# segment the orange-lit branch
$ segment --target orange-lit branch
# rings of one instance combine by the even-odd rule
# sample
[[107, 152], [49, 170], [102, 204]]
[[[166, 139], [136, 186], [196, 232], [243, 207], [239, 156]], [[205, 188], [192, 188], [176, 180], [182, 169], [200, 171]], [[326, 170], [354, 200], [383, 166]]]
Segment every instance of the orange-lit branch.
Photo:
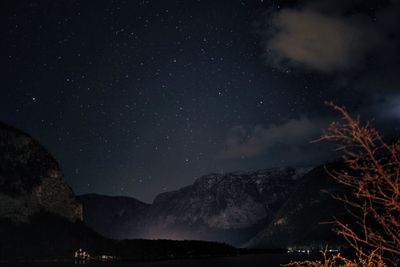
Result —
[[392, 263], [398, 264], [400, 259], [400, 181], [399, 177], [400, 171], [400, 143], [387, 144], [377, 130], [372, 127], [369, 122], [362, 126], [359, 117], [354, 118], [349, 115], [345, 108], [327, 103], [343, 115], [343, 122], [337, 122], [331, 123], [328, 129], [323, 135], [321, 140], [333, 141], [338, 143], [337, 149], [342, 151], [346, 169], [329, 173], [335, 180], [351, 188], [353, 195], [349, 197], [337, 197], [342, 201], [349, 205], [358, 225], [356, 229], [343, 222], [337, 221], [339, 227], [338, 234], [342, 235], [357, 252], [366, 256], [373, 251], [381, 254]]

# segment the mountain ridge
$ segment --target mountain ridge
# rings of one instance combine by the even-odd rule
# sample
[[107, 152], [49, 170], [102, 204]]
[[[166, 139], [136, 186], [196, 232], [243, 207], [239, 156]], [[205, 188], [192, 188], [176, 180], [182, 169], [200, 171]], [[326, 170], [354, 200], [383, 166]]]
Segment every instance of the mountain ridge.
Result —
[[[76, 197], [65, 181], [59, 164], [50, 153], [28, 134], [9, 126], [0, 123], [0, 218], [26, 224], [37, 214], [50, 214], [49, 221], [53, 220], [51, 216], [60, 216], [72, 223], [83, 223], [81, 229], [94, 239], [107, 240], [100, 236], [119, 239], [134, 238], [159, 239], [186, 239], [224, 242], [232, 245], [259, 248], [271, 248], [311, 244], [320, 245], [327, 240], [334, 240], [329, 228], [320, 226], [319, 222], [328, 218], [320, 215], [330, 208], [333, 214], [338, 215], [340, 211], [339, 205], [329, 194], [336, 192], [345, 192], [326, 174], [325, 165], [309, 168], [278, 167], [246, 172], [240, 171], [225, 174], [211, 173], [197, 178], [192, 184], [177, 190], [159, 194], [150, 205], [133, 198], [121, 196], [114, 197], [92, 194]], [[94, 236], [84, 222], [101, 235]], [[334, 169], [343, 167], [339, 164], [330, 164]]]
[[[75, 251], [80, 248], [95, 256], [102, 255], [114, 255], [117, 259], [150, 260], [164, 259], [181, 258], [217, 255], [234, 255], [238, 251], [230, 245], [209, 242], [158, 240], [113, 240], [103, 236], [86, 225], [82, 220], [82, 205], [78, 203], [72, 190], [65, 182], [61, 167], [55, 158], [36, 140], [24, 132], [0, 122], [0, 262], [5, 264], [18, 262], [45, 261], [65, 261], [72, 260]], [[140, 207], [147, 205], [128, 198], [120, 197], [117, 201]]]
[[[238, 171], [224, 174], [210, 173], [197, 178], [192, 184], [177, 190], [162, 193], [156, 196], [152, 204], [146, 206], [146, 211], [135, 218], [137, 222], [127, 237], [133, 238], [137, 237], [153, 239], [161, 238], [178, 239], [198, 239], [225, 242], [238, 246], [260, 247], [252, 242], [248, 242], [263, 231], [267, 225], [273, 222], [278, 213], [302, 181], [314, 168], [304, 168], [279, 167], [263, 169], [256, 171]], [[101, 221], [101, 215], [91, 221], [97, 222]], [[112, 237], [117, 237], [111, 232], [106, 233]], [[137, 236], [129, 236], [133, 233], [141, 233]], [[86, 203], [82, 202], [84, 208]], [[83, 198], [79, 195], [78, 199]]]

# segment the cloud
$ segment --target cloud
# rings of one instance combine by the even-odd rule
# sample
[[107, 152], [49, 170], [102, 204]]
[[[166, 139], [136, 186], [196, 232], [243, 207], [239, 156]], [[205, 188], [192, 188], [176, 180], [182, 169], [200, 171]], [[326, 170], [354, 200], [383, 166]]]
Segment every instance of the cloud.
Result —
[[[362, 114], [366, 118], [387, 118], [381, 128], [390, 133], [393, 126], [387, 127], [400, 113], [397, 101], [388, 101], [395, 96], [399, 96], [400, 44], [400, 1], [395, 1], [329, 0], [308, 0], [289, 4], [281, 8], [270, 7], [263, 15], [263, 20], [257, 22], [258, 32], [262, 38], [263, 58], [268, 66], [283, 71], [310, 82], [311, 86], [306, 89], [298, 86], [297, 91], [314, 90], [323, 91], [324, 100], [331, 100], [340, 105], [345, 105], [354, 114]], [[324, 144], [310, 144], [309, 141], [317, 138], [332, 119], [324, 110], [320, 110], [319, 118], [304, 116], [297, 119], [292, 119], [280, 124], [250, 127], [242, 125], [235, 126], [227, 132], [225, 147], [217, 156], [218, 159], [227, 159], [231, 160], [249, 158], [253, 161], [264, 160], [275, 163], [283, 160], [285, 164], [303, 162], [321, 162], [322, 158], [332, 158], [332, 146]], [[316, 107], [310, 106], [311, 111]]]
[[[270, 6], [258, 23], [258, 31], [262, 38], [263, 58], [268, 66], [286, 73], [293, 73], [293, 77], [305, 77], [312, 85], [318, 82], [318, 86], [310, 86], [308, 90], [316, 90], [323, 91], [324, 100], [332, 100], [341, 105], [346, 105], [349, 110], [356, 113], [360, 110], [367, 109], [380, 103], [382, 98], [387, 99], [386, 95], [398, 95], [400, 87], [400, 49], [400, 1], [389, 0], [385, 1], [374, 0], [365, 2], [361, 0], [350, 1], [346, 0], [306, 0], [287, 5], [279, 9]], [[374, 118], [386, 110], [374, 110]]]
[[362, 3], [362, 1], [316, 0], [312, 1], [302, 1], [300, 6], [294, 6], [278, 9], [270, 8], [265, 14], [261, 27], [260, 33], [263, 39], [262, 46], [265, 52], [264, 57], [268, 65], [285, 70], [292, 68], [314, 70], [324, 73], [332, 73], [363, 69], [368, 65], [387, 65], [398, 53], [399, 38], [398, 38], [400, 5], [394, 1], [389, 1], [369, 8], [368, 4]]
[[255, 157], [273, 151], [278, 147], [283, 148], [286, 150], [301, 150], [302, 147], [309, 145], [309, 142], [319, 137], [321, 133], [321, 131], [327, 124], [325, 120], [311, 120], [305, 116], [298, 119], [292, 119], [282, 124], [265, 126], [259, 125], [252, 128], [247, 128], [241, 124], [230, 129], [226, 137], [225, 145], [225, 149], [220, 152], [217, 156], [218, 159], [232, 159], [246, 157]]
[[364, 63], [368, 55], [379, 43], [381, 39], [380, 35], [370, 18], [366, 15], [359, 14], [348, 16], [340, 16], [336, 12], [326, 13], [326, 8], [322, 8], [321, 5], [307, 5], [300, 9], [288, 8], [282, 9], [274, 13], [268, 13], [268, 24], [263, 32], [264, 40], [265, 57], [268, 63], [280, 67], [284, 66], [291, 67], [303, 67], [324, 72], [330, 72], [340, 70], [346, 70], [359, 67]]
[[[344, 19], [319, 13], [315, 10], [309, 10], [284, 10], [278, 13], [273, 19], [273, 25], [276, 31], [272, 38], [266, 42], [266, 48], [268, 52], [267, 58], [272, 61], [274, 65], [279, 65], [285, 62], [293, 66], [300, 65], [325, 72], [355, 68], [362, 64], [367, 54], [378, 42], [378, 34], [369, 27], [365, 27], [359, 28], [355, 22], [351, 19]], [[366, 22], [360, 20], [358, 24], [366, 26]]]

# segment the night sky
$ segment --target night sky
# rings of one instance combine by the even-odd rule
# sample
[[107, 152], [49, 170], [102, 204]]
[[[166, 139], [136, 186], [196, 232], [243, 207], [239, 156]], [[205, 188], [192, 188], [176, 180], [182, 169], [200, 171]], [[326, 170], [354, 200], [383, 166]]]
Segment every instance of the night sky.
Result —
[[93, 192], [112, 195], [127, 195], [149, 202], [159, 193], [191, 184], [195, 178], [208, 173], [260, 169], [275, 166], [310, 166], [335, 158], [328, 145], [308, 142], [315, 139], [336, 115], [323, 101], [333, 101], [366, 118], [375, 118], [377, 126], [388, 136], [395, 134], [400, 117], [399, 4], [395, 1], [243, 1], [226, 0], [194, 1], [189, 0], [175, 1], [77, 1], [2, 1], [0, 9], [2, 16], [0, 120], [19, 128], [32, 135], [52, 153], [61, 164], [67, 182], [77, 194]]

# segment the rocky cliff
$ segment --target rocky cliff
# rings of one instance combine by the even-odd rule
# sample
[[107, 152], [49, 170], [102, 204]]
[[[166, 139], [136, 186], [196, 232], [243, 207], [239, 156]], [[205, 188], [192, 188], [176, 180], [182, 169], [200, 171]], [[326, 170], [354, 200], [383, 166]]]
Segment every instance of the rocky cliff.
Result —
[[345, 193], [344, 188], [327, 175], [326, 169], [335, 170], [342, 168], [343, 164], [335, 163], [307, 169], [281, 168], [274, 168], [258, 171], [221, 174], [210, 174], [199, 178], [191, 185], [175, 191], [163, 193], [157, 196], [150, 206], [132, 199], [94, 195], [80, 197], [86, 214], [85, 221], [100, 233], [116, 238], [183, 239], [197, 239], [224, 242], [238, 246], [254, 248], [284, 248], [290, 246], [302, 246], [325, 247], [325, 245], [340, 245], [344, 243], [332, 230], [334, 225], [326, 222], [332, 222], [333, 217], [343, 218], [346, 214], [343, 204], [335, 200], [332, 195]]
[[83, 196], [78, 199], [83, 203], [85, 213], [85, 222], [101, 233], [114, 238], [144, 238], [157, 239], [161, 238], [170, 239], [196, 239], [226, 242], [236, 245], [241, 245], [263, 229], [267, 224], [273, 220], [274, 216], [292, 193], [300, 177], [308, 170], [288, 168], [273, 168], [264, 170], [249, 172], [240, 172], [223, 174], [210, 174], [199, 178], [191, 185], [176, 191], [163, 193], [157, 196], [152, 205], [131, 205], [126, 199], [108, 198], [97, 196]]
[[192, 185], [173, 192], [161, 194], [155, 200], [147, 215], [148, 221], [146, 232], [148, 238], [197, 239], [202, 239], [227, 242], [238, 246], [245, 240], [259, 231], [262, 226], [270, 221], [275, 213], [291, 193], [294, 187], [298, 173], [294, 168], [273, 168], [251, 172], [240, 172], [224, 174], [211, 174], [198, 178]]
[[19, 130], [4, 124], [0, 122], [0, 218], [5, 218], [18, 222], [27, 222], [31, 216], [39, 212], [46, 212], [64, 217], [71, 221], [82, 220], [82, 207], [75, 199], [74, 195], [71, 189], [65, 184], [63, 174], [59, 165], [47, 150], [29, 135]]
[[[12, 127], [0, 123], [0, 262], [6, 265], [21, 261], [26, 263], [28, 261], [70, 260], [77, 249], [81, 248], [93, 255], [113, 255], [122, 259], [150, 260], [161, 259], [170, 259], [172, 254], [176, 257], [198, 257], [208, 255], [231, 255], [237, 251], [229, 245], [206, 242], [183, 241], [179, 242], [163, 240], [158, 241], [140, 240], [125, 240], [117, 241], [106, 238], [89, 228], [82, 220], [82, 206], [77, 202], [71, 189], [65, 184], [62, 172], [59, 165], [49, 152], [30, 136]], [[147, 205], [129, 198], [112, 198], [90, 195], [85, 198], [88, 204], [94, 199], [98, 210], [94, 210], [90, 204], [89, 216], [93, 212], [102, 216], [97, 220], [107, 223], [110, 218], [118, 217], [131, 219], [126, 228], [122, 227], [119, 229], [131, 229], [137, 216]], [[121, 227], [116, 220], [108, 222], [102, 230], [112, 226]], [[108, 206], [110, 213], [106, 214]]]

